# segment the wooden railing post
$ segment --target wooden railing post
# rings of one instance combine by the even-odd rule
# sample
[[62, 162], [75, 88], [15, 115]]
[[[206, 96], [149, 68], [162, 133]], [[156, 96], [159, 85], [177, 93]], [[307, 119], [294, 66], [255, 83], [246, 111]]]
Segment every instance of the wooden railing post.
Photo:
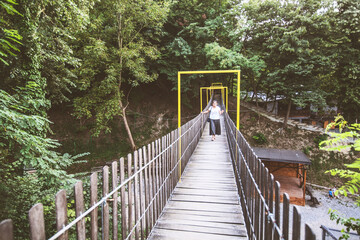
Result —
[[[139, 192], [139, 178], [137, 174], [136, 173], [138, 170], [138, 151], [134, 151], [134, 176], [135, 174], [134, 183], [134, 221], [136, 225], [139, 220], [140, 215]], [[135, 239], [139, 239], [139, 226], [138, 224], [135, 228]]]
[[282, 226], [283, 236], [284, 240], [289, 240], [289, 229], [290, 211], [290, 199], [288, 194], [286, 193], [284, 193], [283, 196], [283, 228]]
[[[144, 211], [149, 206], [150, 202], [150, 187], [149, 172], [150, 166], [149, 166], [145, 168], [144, 175], [144, 190], [145, 197], [144, 201], [145, 207]], [[146, 211], [145, 220], [145, 230], [144, 235], [145, 233], [145, 239], [148, 237], [150, 225], [151, 225], [151, 207], [149, 207], [147, 213]], [[147, 151], [145, 145], [143, 148], [143, 158], [144, 166], [147, 165], [148, 161]]]
[[[97, 201], [98, 188], [98, 184], [97, 173], [95, 172], [91, 174], [90, 179], [90, 206], [93, 206]], [[98, 207], [91, 212], [91, 218], [90, 222], [91, 230], [91, 240], [97, 240], [98, 238]]]
[[297, 206], [294, 206], [293, 209], [293, 221], [292, 236], [292, 240], [300, 240], [301, 238], [301, 215], [299, 210]]
[[13, 232], [13, 223], [11, 219], [7, 219], [0, 222], [0, 240], [13, 240], [14, 237]]
[[[78, 181], [75, 185], [74, 187], [75, 201], [75, 209], [76, 217], [79, 217], [85, 211], [84, 209], [84, 205], [83, 188], [82, 181]], [[85, 222], [85, 218], [82, 218], [76, 225], [77, 239], [80, 240], [85, 240], [86, 238]]]
[[[109, 203], [106, 201], [103, 205], [103, 210], [102, 222], [103, 220], [102, 232], [103, 238], [104, 240], [108, 240], [109, 238]], [[104, 166], [103, 169], [103, 197], [105, 197], [109, 192], [109, 168], [108, 166]]]
[[[113, 233], [112, 239], [117, 240], [118, 238], [118, 192], [116, 191], [113, 195], [113, 205], [112, 207]], [[118, 168], [117, 161], [113, 161], [112, 164], [111, 168], [112, 172], [112, 186], [113, 190], [117, 187], [118, 183]]]
[[[132, 181], [129, 181], [128, 184], [128, 233], [129, 235], [133, 227], [133, 192]], [[128, 167], [128, 176], [129, 178], [132, 174], [132, 155], [130, 154], [129, 153], [127, 157]], [[132, 237], [129, 238], [132, 239]], [[131, 235], [133, 235], [132, 233]]]
[[[61, 190], [56, 194], [55, 198], [55, 202], [56, 220], [56, 227], [57, 231], [59, 231], [66, 226], [68, 221], [67, 216], [67, 205], [66, 192], [65, 190]], [[61, 235], [58, 239], [61, 240], [67, 240], [68, 238], [68, 232], [66, 231], [65, 233]]]
[[316, 236], [315, 234], [308, 224], [305, 224], [305, 239], [308, 240], [316, 240]]
[[[121, 235], [123, 240], [126, 239], [127, 233], [127, 224], [128, 222], [126, 204], [126, 185], [122, 186], [120, 190], [121, 198]], [[124, 162], [125, 162], [124, 158], [120, 158], [119, 162], [120, 168], [120, 184], [122, 184], [125, 180], [125, 166]]]
[[[145, 212], [145, 198], [146, 192], [144, 178], [144, 172], [146, 172], [146, 169], [143, 170], [145, 171], [140, 171], [139, 176], [139, 200], [140, 202], [139, 207], [140, 212], [139, 210], [140, 219]], [[146, 215], [141, 219], [140, 226], [140, 231], [141, 239], [143, 239], [147, 236], [144, 236], [146, 223]], [[139, 169], [142, 169], [143, 167], [143, 153], [142, 148], [139, 148], [138, 151], [138, 157]]]
[[275, 213], [274, 211], [275, 215], [275, 220], [277, 225], [280, 226], [281, 226], [280, 219], [280, 184], [277, 180], [275, 183]]
[[38, 203], [31, 208], [29, 212], [30, 233], [30, 239], [33, 240], [44, 240], [46, 239], [45, 232], [44, 215], [43, 210], [43, 205], [40, 203]]

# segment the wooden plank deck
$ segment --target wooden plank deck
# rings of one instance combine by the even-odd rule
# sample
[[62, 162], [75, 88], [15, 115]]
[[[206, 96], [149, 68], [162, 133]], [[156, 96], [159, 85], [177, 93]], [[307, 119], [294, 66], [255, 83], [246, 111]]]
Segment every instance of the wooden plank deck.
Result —
[[216, 140], [212, 142], [209, 134], [209, 124], [204, 128], [204, 133], [185, 170], [182, 176], [181, 183], [179, 182], [173, 192], [171, 197], [150, 235], [148, 239], [153, 240], [177, 240], [184, 239], [188, 240], [243, 239], [247, 239], [247, 235], [234, 177], [233, 170], [227, 143], [223, 120], [221, 118], [222, 136], [216, 136]]

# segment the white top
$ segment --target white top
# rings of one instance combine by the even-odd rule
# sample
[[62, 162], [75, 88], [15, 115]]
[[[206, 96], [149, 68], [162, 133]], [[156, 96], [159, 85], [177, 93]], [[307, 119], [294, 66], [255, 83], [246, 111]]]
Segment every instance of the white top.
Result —
[[214, 119], [215, 120], [220, 119], [220, 114], [221, 110], [220, 107], [216, 106], [215, 109], [212, 105], [209, 109], [210, 111], [210, 119]]

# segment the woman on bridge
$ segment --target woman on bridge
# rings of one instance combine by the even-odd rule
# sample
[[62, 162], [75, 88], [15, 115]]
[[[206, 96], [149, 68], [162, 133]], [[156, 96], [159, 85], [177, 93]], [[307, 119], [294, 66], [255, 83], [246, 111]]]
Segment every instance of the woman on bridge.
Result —
[[212, 106], [206, 111], [205, 111], [201, 113], [206, 113], [210, 112], [210, 117], [209, 115], [210, 121], [210, 123], [209, 134], [212, 135], [212, 139], [210, 140], [214, 141], [215, 139], [215, 135], [221, 135], [220, 116], [224, 111], [220, 109], [221, 108], [217, 106], [217, 102], [215, 99], [212, 103]]

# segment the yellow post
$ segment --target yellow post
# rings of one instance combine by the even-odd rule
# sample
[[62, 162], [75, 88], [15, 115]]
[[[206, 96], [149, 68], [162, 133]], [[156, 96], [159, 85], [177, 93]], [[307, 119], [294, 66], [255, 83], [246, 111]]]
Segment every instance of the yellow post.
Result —
[[206, 93], [207, 103], [209, 102], [208, 91], [208, 89], [206, 89]]
[[202, 107], [202, 92], [203, 88], [201, 86], [200, 91], [200, 113], [201, 113], [203, 108]]
[[179, 180], [181, 183], [181, 167], [182, 169], [181, 162], [181, 153], [182, 155], [181, 148], [181, 74], [182, 73], [178, 72], [178, 130], [180, 139], [179, 140], [178, 144], [178, 148], [179, 168]]
[[[237, 75], [237, 126], [236, 124], [237, 130], [239, 130], [240, 120], [240, 70]], [[236, 148], [236, 164], [238, 161], [238, 148]], [[238, 142], [238, 131], [236, 131], [236, 142]]]
[[229, 92], [227, 86], [226, 88], [226, 112], [228, 112], [228, 96]]

